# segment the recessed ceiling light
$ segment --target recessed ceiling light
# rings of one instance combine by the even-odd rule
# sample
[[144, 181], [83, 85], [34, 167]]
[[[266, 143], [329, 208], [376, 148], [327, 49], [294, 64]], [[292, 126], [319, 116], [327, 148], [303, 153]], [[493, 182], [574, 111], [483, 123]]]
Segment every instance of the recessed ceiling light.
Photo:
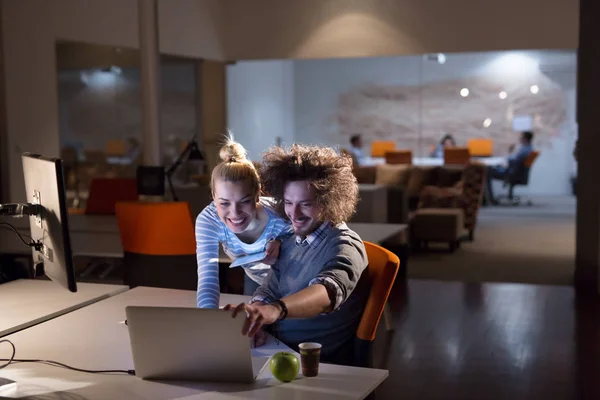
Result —
[[539, 91], [539, 86], [537, 85], [532, 85], [530, 88], [531, 93], [533, 94], [537, 94]]
[[500, 99], [506, 99], [507, 97], [507, 92], [505, 91], [501, 91], [498, 96], [499, 96]]
[[490, 127], [492, 123], [492, 120], [490, 118], [486, 118], [483, 122], [483, 127], [486, 128]]
[[462, 88], [460, 91], [460, 95], [463, 97], [467, 97], [469, 94], [470, 93], [468, 88]]

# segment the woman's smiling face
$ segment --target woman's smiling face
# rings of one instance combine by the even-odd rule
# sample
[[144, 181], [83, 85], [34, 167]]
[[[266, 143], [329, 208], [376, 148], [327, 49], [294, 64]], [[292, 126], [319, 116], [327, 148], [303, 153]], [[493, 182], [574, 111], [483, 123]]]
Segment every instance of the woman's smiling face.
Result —
[[219, 218], [234, 233], [239, 234], [245, 231], [256, 217], [257, 213], [257, 203], [258, 199], [254, 196], [247, 182], [233, 182], [216, 180], [214, 190], [214, 200]]

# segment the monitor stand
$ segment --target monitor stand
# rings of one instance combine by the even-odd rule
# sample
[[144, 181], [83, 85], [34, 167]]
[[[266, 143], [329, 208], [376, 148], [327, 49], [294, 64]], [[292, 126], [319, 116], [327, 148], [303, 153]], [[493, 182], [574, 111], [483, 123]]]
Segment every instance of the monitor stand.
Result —
[[0, 393], [5, 390], [7, 390], [16, 387], [16, 382], [12, 380], [0, 377]]

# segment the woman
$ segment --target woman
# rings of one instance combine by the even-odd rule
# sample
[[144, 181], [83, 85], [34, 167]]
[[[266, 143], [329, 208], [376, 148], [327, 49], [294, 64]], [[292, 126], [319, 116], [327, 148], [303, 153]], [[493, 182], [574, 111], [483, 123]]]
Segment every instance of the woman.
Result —
[[430, 155], [431, 157], [438, 158], [443, 158], [444, 156], [444, 150], [445, 148], [449, 148], [456, 147], [456, 143], [454, 138], [451, 134], [447, 134], [442, 137], [442, 138], [439, 143], [433, 150]]
[[251, 294], [261, 284], [272, 264], [278, 259], [280, 242], [276, 238], [292, 233], [289, 224], [271, 209], [267, 200], [259, 198], [261, 188], [258, 174], [252, 162], [246, 158], [246, 151], [239, 143], [229, 140], [220, 151], [221, 162], [213, 169], [210, 184], [213, 200], [199, 215], [196, 220], [195, 230], [197, 246], [198, 281], [197, 290], [197, 306], [201, 308], [217, 308], [219, 304], [219, 243], [223, 246], [224, 250], [234, 262], [242, 257], [248, 256], [255, 259], [247, 262], [238, 260], [245, 271], [244, 294]]

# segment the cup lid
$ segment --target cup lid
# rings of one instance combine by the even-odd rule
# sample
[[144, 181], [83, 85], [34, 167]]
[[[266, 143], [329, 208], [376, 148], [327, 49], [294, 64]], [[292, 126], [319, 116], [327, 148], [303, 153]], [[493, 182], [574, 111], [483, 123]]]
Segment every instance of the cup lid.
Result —
[[307, 342], [299, 344], [299, 349], [304, 350], [317, 349], [321, 349], [322, 347], [323, 346], [319, 343], [313, 342]]

